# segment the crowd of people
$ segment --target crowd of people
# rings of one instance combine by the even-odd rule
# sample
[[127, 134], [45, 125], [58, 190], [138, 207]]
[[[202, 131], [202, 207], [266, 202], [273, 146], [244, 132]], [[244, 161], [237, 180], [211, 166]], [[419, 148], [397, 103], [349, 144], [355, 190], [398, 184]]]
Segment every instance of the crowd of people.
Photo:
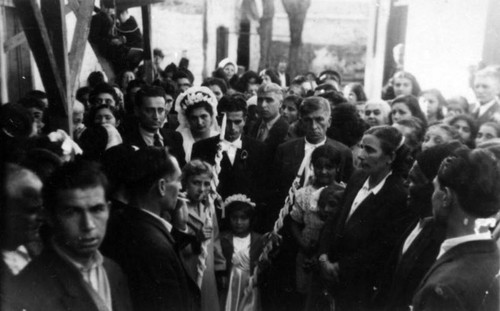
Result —
[[[288, 77], [284, 60], [274, 69], [238, 74], [238, 66], [229, 59], [222, 60], [215, 71], [198, 86], [185, 58], [179, 66], [172, 64], [162, 69], [156, 61], [154, 83], [146, 84], [143, 69], [127, 67], [112, 84], [99, 71], [88, 75], [88, 85], [78, 89], [71, 117], [71, 134], [53, 126], [51, 103], [43, 91], [34, 90], [15, 103], [4, 103], [0, 109], [0, 153], [2, 166], [1, 203], [1, 310], [411, 310], [499, 310], [500, 108], [500, 68], [491, 65], [475, 72], [472, 87], [478, 102], [468, 102], [465, 97], [445, 98], [438, 89], [421, 90], [415, 76], [399, 69], [392, 77], [380, 98], [367, 98], [361, 83], [345, 83], [339, 73], [333, 70]], [[118, 13], [123, 24], [131, 18], [126, 11]], [[164, 55], [159, 51], [154, 52], [159, 60]]]

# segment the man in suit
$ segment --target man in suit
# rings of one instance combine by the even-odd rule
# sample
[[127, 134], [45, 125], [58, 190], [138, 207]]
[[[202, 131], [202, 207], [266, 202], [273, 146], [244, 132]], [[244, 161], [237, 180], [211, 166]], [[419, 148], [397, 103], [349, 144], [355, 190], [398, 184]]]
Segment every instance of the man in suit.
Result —
[[[172, 226], [174, 225], [181, 230], [186, 230], [187, 216], [187, 207], [177, 208], [182, 201], [176, 200], [180, 189], [180, 178], [181, 172], [177, 161], [162, 148], [147, 147], [137, 151], [132, 160], [131, 181], [128, 187], [131, 194], [129, 205], [124, 208], [121, 213], [116, 213], [110, 223], [107, 236], [102, 248], [103, 253], [116, 260], [122, 268], [130, 281], [131, 299], [135, 310], [199, 310], [200, 298], [200, 291], [195, 281], [189, 277], [180, 259], [178, 251], [182, 246], [177, 238], [183, 234]], [[165, 219], [173, 219], [172, 224]]]
[[129, 124], [123, 127], [124, 130], [122, 134], [124, 143], [136, 146], [142, 148], [147, 146], [168, 147], [169, 152], [174, 156], [182, 167], [185, 163], [185, 154], [182, 145], [182, 136], [178, 132], [163, 127], [169, 108], [166, 103], [166, 96], [165, 92], [161, 87], [155, 86], [143, 86], [136, 94], [134, 112], [136, 116], [136, 120], [129, 120], [134, 124]]
[[281, 59], [278, 64], [277, 68], [277, 72], [279, 76], [281, 84], [280, 86], [283, 88], [287, 88], [290, 84], [290, 75], [286, 72], [287, 68], [287, 62], [285, 59]]
[[15, 306], [27, 310], [131, 310], [129, 294], [125, 277], [118, 266], [113, 262], [102, 256], [98, 250], [105, 234], [109, 211], [106, 195], [107, 180], [95, 164], [82, 161], [67, 163], [55, 171], [43, 188], [43, 200], [48, 213], [48, 219], [53, 235], [50, 242], [40, 256], [33, 260], [16, 278], [12, 294], [16, 301]]
[[480, 125], [488, 121], [500, 122], [500, 103], [498, 97], [500, 93], [500, 73], [496, 68], [488, 67], [477, 72], [474, 79], [474, 89], [479, 105], [474, 113], [474, 116], [477, 120], [477, 124]]
[[445, 228], [432, 217], [432, 200], [433, 187], [432, 182], [437, 174], [441, 162], [455, 150], [463, 146], [458, 140], [429, 148], [418, 155], [414, 164], [409, 173], [409, 189], [408, 204], [410, 209], [418, 215], [418, 220], [408, 228], [389, 259], [386, 270], [382, 275], [373, 303], [381, 309], [390, 310], [407, 310], [411, 302], [414, 293], [425, 274], [434, 262], [439, 252], [440, 246], [444, 239]]
[[[269, 194], [268, 188], [266, 184], [267, 169], [269, 165], [267, 154], [267, 150], [264, 143], [242, 134], [246, 123], [247, 109], [245, 100], [239, 96], [231, 96], [226, 100], [221, 102], [221, 111], [226, 114], [227, 124], [224, 138], [221, 142], [219, 136], [208, 138], [195, 143], [193, 146], [192, 159], [198, 158], [213, 165], [215, 164], [218, 149], [222, 147], [222, 158], [220, 162], [221, 170], [218, 176], [219, 180], [219, 184], [217, 190], [224, 200], [231, 195], [241, 193], [251, 197], [253, 201], [257, 203], [257, 214], [254, 229], [258, 231], [262, 231], [261, 224], [263, 215], [262, 213], [265, 208], [265, 202]], [[218, 221], [223, 229], [227, 224], [224, 222]]]
[[306, 161], [304, 170], [301, 177], [301, 185], [304, 185], [312, 175], [312, 169], [309, 162], [313, 150], [317, 147], [326, 144], [330, 144], [341, 152], [341, 164], [338, 170], [337, 176], [337, 180], [347, 182], [353, 170], [352, 153], [348, 147], [333, 139], [327, 138], [326, 133], [331, 121], [331, 108], [328, 101], [324, 98], [320, 97], [310, 97], [305, 99], [299, 108], [300, 121], [303, 125], [305, 133], [305, 137], [293, 139], [282, 144], [277, 149], [273, 164], [273, 169], [274, 181], [277, 188], [278, 196], [282, 202], [296, 176], [303, 161]]
[[281, 117], [279, 112], [283, 99], [283, 93], [281, 87], [274, 83], [267, 83], [260, 86], [257, 92], [257, 111], [259, 118], [249, 132], [249, 136], [265, 143], [269, 152], [270, 159], [272, 159], [278, 145], [284, 142], [288, 133], [289, 125], [285, 119]]
[[218, 192], [224, 199], [231, 195], [239, 193], [248, 195], [254, 200], [263, 194], [262, 182], [266, 174], [264, 168], [266, 164], [266, 149], [264, 143], [243, 134], [243, 129], [245, 125], [247, 114], [246, 102], [242, 97], [232, 96], [229, 100], [224, 102], [220, 110], [226, 114], [227, 124], [224, 139], [221, 141], [219, 136], [208, 138], [195, 143], [193, 146], [192, 159], [198, 158], [213, 165], [215, 164], [218, 148], [222, 148], [221, 172], [219, 174], [219, 181]]

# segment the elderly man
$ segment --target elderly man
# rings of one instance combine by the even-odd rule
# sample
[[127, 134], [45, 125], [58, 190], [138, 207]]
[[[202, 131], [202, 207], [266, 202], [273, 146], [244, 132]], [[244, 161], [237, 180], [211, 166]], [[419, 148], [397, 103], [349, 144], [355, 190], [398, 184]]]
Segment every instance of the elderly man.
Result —
[[[135, 310], [170, 310], [174, 311], [198, 310], [200, 303], [200, 291], [195, 280], [189, 277], [177, 252], [184, 245], [180, 245], [182, 234], [181, 230], [186, 230], [187, 208], [183, 209], [175, 209], [179, 206], [177, 198], [180, 187], [180, 178], [181, 172], [177, 161], [162, 148], [147, 147], [137, 151], [132, 160], [131, 177], [132, 181], [129, 185], [129, 190], [131, 194], [129, 205], [124, 208], [122, 213], [118, 213], [111, 219], [108, 234], [102, 248], [103, 253], [116, 260], [123, 269], [130, 282], [131, 298]], [[172, 223], [165, 219], [173, 219]]]
[[309, 97], [304, 100], [299, 109], [300, 119], [305, 133], [305, 137], [294, 139], [282, 144], [277, 149], [273, 166], [273, 171], [278, 192], [278, 197], [282, 202], [294, 179], [297, 175], [303, 161], [305, 161], [304, 170], [301, 175], [301, 185], [304, 185], [312, 175], [312, 170], [309, 164], [311, 153], [317, 147], [326, 144], [330, 144], [342, 153], [341, 164], [337, 176], [338, 181], [342, 181], [347, 182], [353, 169], [352, 154], [349, 148], [335, 140], [326, 137], [326, 133], [331, 121], [331, 108], [327, 99], [320, 97]]
[[39, 177], [29, 170], [14, 164], [6, 164], [5, 169], [5, 186], [2, 192], [4, 198], [1, 217], [1, 247], [3, 260], [0, 262], [1, 272], [1, 283], [6, 284], [10, 282], [14, 276], [20, 273], [31, 260], [32, 256], [26, 246], [28, 243], [39, 241], [39, 230], [41, 223], [42, 200], [41, 195], [42, 183]]
[[283, 93], [281, 87], [274, 83], [267, 83], [260, 86], [257, 92], [257, 111], [259, 118], [253, 127], [249, 130], [249, 136], [265, 143], [268, 147], [271, 156], [274, 156], [274, 154], [278, 145], [284, 142], [288, 132], [289, 125], [285, 119], [281, 116], [279, 111], [283, 100]]
[[43, 197], [53, 235], [50, 243], [41, 254], [24, 269], [15, 280], [13, 295], [20, 309], [33, 310], [132, 310], [126, 280], [119, 267], [113, 262], [102, 256], [98, 250], [105, 235], [109, 209], [106, 197], [107, 180], [95, 164], [81, 161], [77, 161], [62, 166], [50, 177], [43, 189]]

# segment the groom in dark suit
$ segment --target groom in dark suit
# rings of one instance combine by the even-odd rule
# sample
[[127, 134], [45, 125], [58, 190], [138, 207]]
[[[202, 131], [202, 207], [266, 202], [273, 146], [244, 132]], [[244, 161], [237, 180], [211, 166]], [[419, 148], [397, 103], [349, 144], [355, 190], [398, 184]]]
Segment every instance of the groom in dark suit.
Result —
[[197, 142], [193, 145], [192, 158], [197, 158], [214, 165], [219, 145], [222, 150], [221, 170], [219, 174], [219, 184], [217, 190], [220, 195], [224, 199], [231, 195], [239, 193], [244, 194], [250, 197], [258, 204], [257, 211], [257, 220], [263, 203], [266, 198], [266, 173], [269, 163], [265, 144], [255, 139], [249, 137], [243, 134], [243, 129], [245, 125], [247, 114], [247, 109], [245, 100], [239, 96], [232, 96], [227, 99], [229, 100], [221, 102], [221, 111], [226, 114], [227, 124], [224, 139], [221, 141], [219, 136], [208, 138]]

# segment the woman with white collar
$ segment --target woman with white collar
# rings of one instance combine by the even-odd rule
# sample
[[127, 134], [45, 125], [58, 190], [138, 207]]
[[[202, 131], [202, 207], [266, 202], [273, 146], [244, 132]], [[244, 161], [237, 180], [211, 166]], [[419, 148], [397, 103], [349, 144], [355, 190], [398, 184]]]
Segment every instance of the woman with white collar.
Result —
[[407, 174], [409, 151], [405, 145], [403, 136], [398, 130], [390, 126], [385, 125], [372, 127], [365, 132], [360, 144], [361, 149], [358, 156], [361, 169], [352, 176], [344, 193], [342, 210], [336, 215], [327, 220], [320, 241], [319, 262], [328, 293], [334, 298], [336, 307], [340, 310], [362, 310], [369, 309], [375, 288], [380, 281], [382, 271], [388, 256], [415, 217], [406, 205], [407, 193], [403, 177]]

